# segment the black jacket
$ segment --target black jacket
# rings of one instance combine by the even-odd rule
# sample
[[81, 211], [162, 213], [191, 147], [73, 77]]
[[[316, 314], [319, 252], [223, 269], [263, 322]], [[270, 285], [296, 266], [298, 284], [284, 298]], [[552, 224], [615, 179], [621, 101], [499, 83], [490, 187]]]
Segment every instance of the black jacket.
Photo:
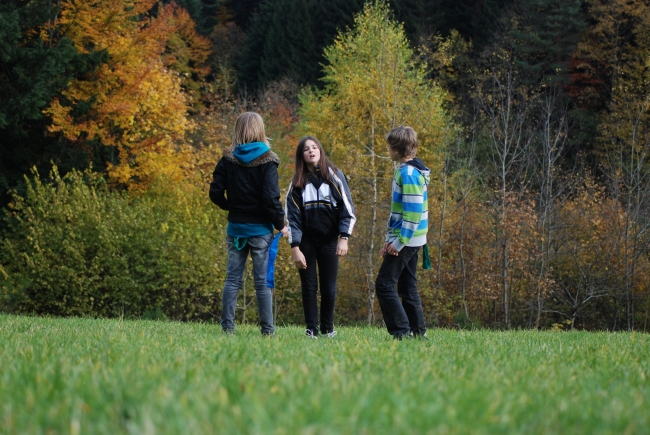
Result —
[[315, 242], [325, 242], [336, 239], [339, 235], [350, 236], [356, 221], [350, 191], [345, 178], [341, 171], [330, 171], [331, 183], [327, 183], [319, 172], [315, 175], [310, 175], [304, 188], [300, 188], [290, 185], [287, 196], [286, 205], [286, 212], [289, 226], [291, 230], [289, 237], [289, 242], [292, 247], [299, 246], [302, 239], [306, 238]]
[[277, 170], [280, 160], [274, 152], [269, 151], [247, 164], [242, 163], [230, 152], [226, 152], [215, 168], [209, 194], [211, 200], [222, 209], [228, 211], [228, 221], [238, 223], [271, 223], [278, 231], [284, 227], [284, 212], [281, 204]]

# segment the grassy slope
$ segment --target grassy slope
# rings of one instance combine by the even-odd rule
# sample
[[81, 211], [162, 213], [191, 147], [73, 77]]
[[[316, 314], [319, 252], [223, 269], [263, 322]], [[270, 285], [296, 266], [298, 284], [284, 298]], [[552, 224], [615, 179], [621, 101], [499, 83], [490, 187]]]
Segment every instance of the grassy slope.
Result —
[[392, 341], [384, 330], [373, 328], [340, 328], [338, 338], [310, 340], [302, 336], [302, 329], [292, 327], [280, 328], [275, 339], [262, 338], [253, 326], [240, 327], [235, 337], [222, 336], [218, 326], [161, 322], [38, 318], [0, 316], [0, 433], [191, 433], [330, 434], [425, 433], [447, 434], [560, 433], [650, 433], [650, 336], [637, 334], [509, 332], [430, 330], [430, 341]]

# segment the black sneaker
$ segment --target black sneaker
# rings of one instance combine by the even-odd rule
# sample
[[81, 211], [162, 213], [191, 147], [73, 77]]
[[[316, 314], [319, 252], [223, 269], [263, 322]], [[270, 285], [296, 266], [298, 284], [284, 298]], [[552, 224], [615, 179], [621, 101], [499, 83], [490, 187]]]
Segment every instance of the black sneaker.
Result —
[[412, 337], [413, 338], [423, 340], [429, 340], [427, 336], [426, 338], [426, 330], [424, 327], [423, 329], [416, 331], [411, 331]]

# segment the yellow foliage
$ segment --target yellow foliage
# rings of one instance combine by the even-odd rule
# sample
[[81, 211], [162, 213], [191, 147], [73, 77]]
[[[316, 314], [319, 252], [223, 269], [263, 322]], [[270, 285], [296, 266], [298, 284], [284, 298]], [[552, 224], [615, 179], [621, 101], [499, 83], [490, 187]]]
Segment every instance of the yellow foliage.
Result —
[[[70, 38], [81, 52], [107, 50], [109, 60], [87, 76], [73, 80], [63, 93], [63, 100], [55, 99], [44, 112], [52, 118], [51, 133], [60, 133], [73, 142], [97, 141], [104, 145], [116, 147], [119, 153], [119, 161], [110, 162], [108, 174], [117, 183], [147, 183], [155, 173], [177, 179], [182, 176], [182, 165], [187, 162], [188, 151], [183, 151], [179, 143], [193, 126], [187, 115], [188, 101], [181, 88], [181, 81], [176, 73], [166, 68], [162, 58], [168, 38], [176, 29], [173, 6], [161, 7], [156, 18], [148, 16], [148, 11], [156, 4], [155, 0], [70, 0], [62, 3], [60, 25], [65, 29], [65, 36]], [[82, 115], [72, 116], [73, 108], [81, 103], [91, 103], [90, 109]]]
[[376, 154], [387, 157], [383, 138], [391, 128], [401, 125], [409, 125], [417, 131], [420, 142], [419, 155], [430, 165], [434, 164], [436, 148], [445, 143], [449, 124], [442, 107], [444, 93], [426, 78], [424, 65], [417, 63], [401, 25], [391, 20], [387, 4], [380, 2], [374, 4], [368, 4], [355, 20], [355, 27], [350, 31], [339, 35], [332, 46], [324, 50], [328, 64], [325, 68], [326, 91], [322, 93], [308, 92], [302, 95], [302, 114], [301, 132], [314, 134], [330, 146], [334, 158], [346, 160], [359, 169], [368, 167], [368, 158]]

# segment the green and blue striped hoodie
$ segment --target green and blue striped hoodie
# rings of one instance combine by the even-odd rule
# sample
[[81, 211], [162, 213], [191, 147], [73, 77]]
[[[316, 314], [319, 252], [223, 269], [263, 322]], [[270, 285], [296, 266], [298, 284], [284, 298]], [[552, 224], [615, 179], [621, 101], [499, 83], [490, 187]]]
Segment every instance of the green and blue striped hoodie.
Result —
[[425, 245], [428, 228], [428, 204], [427, 189], [430, 179], [430, 171], [420, 159], [416, 158], [405, 163], [401, 163], [395, 171], [392, 186], [392, 195], [391, 210], [385, 242], [391, 242], [399, 252], [404, 246], [417, 247]]

